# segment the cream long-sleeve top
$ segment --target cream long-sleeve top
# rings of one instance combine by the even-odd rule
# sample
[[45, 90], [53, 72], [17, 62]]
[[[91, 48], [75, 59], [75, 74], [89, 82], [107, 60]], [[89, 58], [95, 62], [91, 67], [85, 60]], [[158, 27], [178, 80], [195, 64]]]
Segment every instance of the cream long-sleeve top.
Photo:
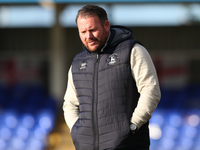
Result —
[[[132, 115], [132, 117], [130, 121], [138, 126], [138, 128], [139, 128], [151, 118], [153, 112], [156, 108], [160, 100], [161, 96], [156, 70], [149, 54], [145, 48], [142, 45], [138, 44], [134, 44], [136, 45], [132, 48], [130, 61], [132, 73], [132, 75], [136, 83], [137, 88], [140, 95], [137, 106], [136, 107]], [[63, 107], [65, 120], [67, 124], [70, 129], [70, 131], [77, 120], [79, 116], [79, 102], [76, 94], [76, 90], [74, 85], [73, 80], [71, 69], [71, 66], [68, 73], [68, 80], [67, 89], [64, 98], [64, 102]]]

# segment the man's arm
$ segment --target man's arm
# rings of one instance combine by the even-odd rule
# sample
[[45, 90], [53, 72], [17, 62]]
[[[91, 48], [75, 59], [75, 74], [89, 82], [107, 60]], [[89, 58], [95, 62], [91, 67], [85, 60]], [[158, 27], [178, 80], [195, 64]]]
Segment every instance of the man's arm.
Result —
[[146, 49], [142, 46], [136, 43], [132, 50], [131, 55], [131, 62], [130, 60], [133, 78], [135, 79], [138, 90], [140, 94], [140, 95], [137, 106], [134, 111], [132, 117], [131, 122], [135, 124], [139, 128], [148, 121], [151, 117], [153, 112], [156, 108], [160, 100], [161, 95], [156, 70], [149, 54]]
[[67, 124], [70, 129], [70, 131], [77, 120], [79, 115], [79, 102], [77, 98], [76, 92], [73, 81], [72, 76], [71, 68], [70, 67], [68, 74], [68, 82], [67, 89], [65, 94], [64, 99], [65, 100], [63, 105], [64, 115], [65, 120]]

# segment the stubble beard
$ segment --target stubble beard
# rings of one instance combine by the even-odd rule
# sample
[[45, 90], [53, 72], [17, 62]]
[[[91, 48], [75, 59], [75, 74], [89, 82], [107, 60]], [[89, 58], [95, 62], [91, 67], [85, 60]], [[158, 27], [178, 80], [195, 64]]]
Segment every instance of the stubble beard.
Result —
[[85, 44], [85, 46], [89, 51], [94, 52], [100, 52], [104, 46], [106, 42], [108, 35], [105, 33], [106, 34], [104, 38], [101, 40], [98, 39], [94, 37], [91, 39], [89, 40], [97, 42], [95, 44], [96, 48], [95, 49], [91, 49], [89, 45], [88, 46], [88, 41], [86, 46]]
[[[95, 48], [93, 46], [89, 46], [88, 44], [84, 46], [91, 52], [100, 52], [104, 45], [104, 42], [103, 41], [99, 41], [99, 40], [95, 38], [96, 39], [92, 39], [92, 41], [95, 41], [95, 46], [94, 44]], [[92, 47], [94, 48], [91, 48]]]

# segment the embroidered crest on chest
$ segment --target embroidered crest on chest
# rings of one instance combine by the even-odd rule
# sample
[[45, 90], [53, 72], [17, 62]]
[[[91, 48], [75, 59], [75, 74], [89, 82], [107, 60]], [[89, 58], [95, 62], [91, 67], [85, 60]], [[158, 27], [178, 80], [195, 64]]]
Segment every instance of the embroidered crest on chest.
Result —
[[118, 55], [115, 53], [114, 53], [108, 57], [107, 61], [109, 65], [113, 65], [116, 64], [117, 60], [118, 62]]

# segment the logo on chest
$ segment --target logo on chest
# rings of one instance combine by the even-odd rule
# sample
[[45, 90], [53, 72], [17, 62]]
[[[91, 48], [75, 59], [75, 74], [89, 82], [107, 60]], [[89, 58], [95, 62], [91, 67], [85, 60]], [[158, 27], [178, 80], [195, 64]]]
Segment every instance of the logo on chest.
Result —
[[80, 70], [82, 70], [86, 69], [87, 64], [88, 63], [85, 62], [81, 63], [80, 68]]
[[117, 63], [118, 59], [118, 55], [115, 53], [111, 55], [110, 55], [107, 60], [108, 64], [111, 65], [115, 65]]

